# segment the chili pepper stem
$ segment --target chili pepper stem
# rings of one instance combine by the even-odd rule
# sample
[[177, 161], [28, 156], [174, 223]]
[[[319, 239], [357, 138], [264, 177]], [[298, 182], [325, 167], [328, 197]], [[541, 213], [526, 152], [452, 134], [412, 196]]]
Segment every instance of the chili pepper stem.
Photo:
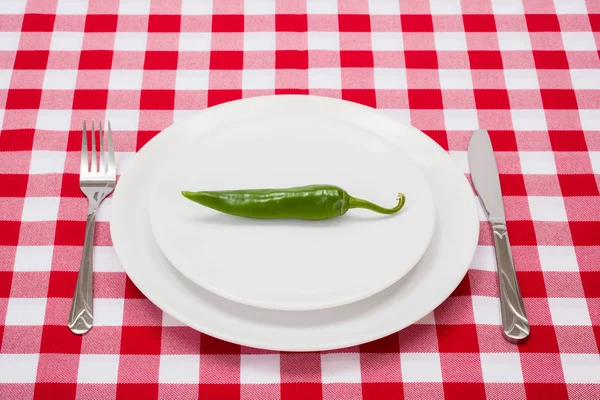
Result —
[[366, 209], [380, 213], [389, 215], [394, 214], [400, 211], [403, 207], [406, 201], [406, 197], [403, 193], [399, 193], [397, 199], [398, 203], [395, 207], [391, 208], [385, 208], [371, 202], [359, 198], [355, 198], [349, 195], [349, 202], [348, 207], [349, 209], [356, 208], [361, 208]]

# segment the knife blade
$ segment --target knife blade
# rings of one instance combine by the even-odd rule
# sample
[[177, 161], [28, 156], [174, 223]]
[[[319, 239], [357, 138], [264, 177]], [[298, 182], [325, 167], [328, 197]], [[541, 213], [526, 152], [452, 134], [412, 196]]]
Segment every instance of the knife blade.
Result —
[[479, 129], [473, 133], [468, 146], [468, 159], [474, 188], [484, 207], [493, 231], [500, 295], [501, 315], [504, 338], [511, 343], [521, 343], [529, 336], [530, 326], [526, 314], [516, 274], [506, 223], [498, 170], [489, 134], [485, 129]]

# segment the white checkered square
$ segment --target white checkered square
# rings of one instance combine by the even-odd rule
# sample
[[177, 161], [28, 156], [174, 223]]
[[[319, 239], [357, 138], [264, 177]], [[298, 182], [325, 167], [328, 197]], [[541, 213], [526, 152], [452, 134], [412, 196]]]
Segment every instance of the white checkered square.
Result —
[[528, 199], [531, 216], [533, 221], [568, 221], [565, 205], [562, 197], [544, 196], [529, 196]]
[[506, 69], [502, 72], [504, 72], [505, 84], [507, 89], [539, 89], [539, 83], [537, 74], [536, 70], [532, 69]]
[[59, 0], [56, 9], [56, 15], [86, 15], [88, 8], [88, 0]]
[[400, 11], [399, 2], [395, 1], [381, 0], [369, 0], [369, 14], [374, 15], [399, 15]]
[[198, 384], [200, 376], [200, 355], [196, 354], [192, 354], [188, 355], [160, 355], [159, 379], [159, 383], [176, 384]]
[[574, 246], [537, 246], [542, 271], [573, 272], [578, 272], [579, 270], [577, 258]]
[[431, 15], [462, 15], [462, 10], [460, 0], [430, 0]]
[[597, 49], [595, 40], [593, 32], [564, 32], [564, 30], [561, 34], [562, 36], [564, 49], [568, 51], [596, 51]]
[[208, 32], [181, 32], [179, 36], [179, 51], [193, 51], [197, 52], [204, 51], [209, 51], [211, 48], [211, 34]]
[[442, 382], [441, 363], [439, 353], [400, 353], [400, 362], [402, 377], [403, 382]]
[[55, 221], [58, 217], [60, 198], [58, 197], [25, 197], [22, 215], [22, 221]]
[[15, 14], [19, 15], [24, 14], [26, 7], [27, 0], [6, 0], [2, 2], [2, 8], [1, 13], [7, 15], [15, 15]]
[[273, 69], [255, 70], [257, 69], [244, 69], [242, 72], [242, 90], [270, 90], [275, 88], [275, 70]]
[[176, 70], [176, 79], [175, 86], [176, 90], [207, 90], [209, 81], [209, 70]]
[[373, 72], [374, 74], [374, 87], [377, 89], [407, 89], [408, 85], [407, 80], [406, 70], [402, 68], [374, 68]]
[[77, 379], [78, 383], [98, 383], [115, 384], [117, 383], [119, 360], [119, 354], [81, 354], [79, 364], [78, 377]]
[[118, 15], [146, 15], [150, 14], [150, 0], [120, 0], [119, 4]]
[[473, 296], [472, 300], [474, 317], [476, 324], [487, 325], [500, 325], [501, 323], [500, 305], [499, 298], [483, 296]]
[[400, 51], [404, 49], [402, 33], [400, 32], [371, 32], [372, 50], [375, 51]]
[[600, 89], [600, 71], [596, 70], [588, 69], [569, 69], [572, 85], [574, 89], [582, 89], [586, 90], [593, 89]]
[[594, 174], [600, 174], [600, 151], [590, 151], [589, 154], [592, 167], [592, 170]]
[[520, 15], [524, 14], [524, 10], [522, 0], [492, 0], [492, 9], [494, 14], [503, 14], [516, 15]]
[[433, 312], [431, 312], [429, 313], [417, 321], [415, 324], [424, 325], [435, 325], [435, 316]]
[[581, 125], [584, 130], [596, 130], [594, 131], [600, 130], [600, 110], [596, 109], [579, 109], [579, 113]]
[[524, 383], [522, 372], [520, 356], [518, 352], [513, 353], [480, 353], [483, 379], [485, 383]]
[[306, 0], [307, 14], [338, 14], [337, 0]]
[[[274, 51], [276, 46], [276, 33], [272, 31], [267, 31], [265, 32], [244, 32], [244, 38], [243, 49], [246, 51]], [[309, 44], [310, 42], [310, 31], [309, 33]]]
[[548, 301], [553, 324], [557, 326], [590, 326], [592, 325], [586, 299], [584, 298], [549, 298]]
[[14, 269], [15, 272], [30, 271], [50, 271], [51, 269], [53, 252], [53, 246], [18, 246], [16, 250]]
[[[122, 110], [106, 109], [106, 121], [110, 121], [113, 132], [113, 137], [117, 137], [118, 133], [114, 132], [117, 127], [119, 131], [137, 131], [139, 126], [139, 110]], [[119, 160], [120, 154], [116, 152], [115, 154], [115, 158], [117, 162], [117, 170], [118, 174], [122, 174], [124, 169], [120, 169]]]
[[33, 150], [32, 152], [29, 173], [32, 174], [40, 174], [63, 173], [65, 164], [66, 152], [62, 151], [53, 151]]
[[73, 90], [76, 88], [77, 70], [49, 70], [51, 69], [45, 71], [43, 83], [42, 89], [46, 90]]
[[241, 354], [240, 375], [240, 383], [245, 384], [270, 384], [280, 383], [280, 354]]
[[492, 271], [492, 272], [497, 270], [496, 266], [495, 251], [493, 246], [487, 245], [480, 245], [476, 248], [470, 267], [472, 269], [486, 271]]
[[[479, 124], [478, 120], [477, 111], [474, 109], [444, 109], [444, 115], [445, 125], [447, 130], [474, 130], [479, 128]], [[468, 166], [467, 168], [466, 173], [468, 170]]]
[[340, 41], [339, 32], [332, 32], [310, 31], [308, 34], [308, 48], [311, 50], [323, 50], [340, 51]]
[[547, 126], [545, 114], [544, 110], [524, 109], [511, 109], [511, 116], [513, 124], [513, 128], [516, 130], [529, 131], [547, 131]]
[[467, 152], [465, 151], [449, 151], [448, 153], [455, 163], [461, 172], [465, 173], [465, 174], [470, 172], [468, 161]]
[[0, 69], [0, 89], [8, 89], [10, 86], [11, 79], [12, 73], [12, 69]]
[[274, 15], [276, 11], [276, 5], [275, 0], [244, 0], [244, 15]]
[[554, 0], [554, 7], [557, 14], [587, 14], [588, 12], [585, 0]]
[[441, 51], [456, 51], [460, 50], [465, 51], [467, 50], [467, 46], [466, 37], [464, 32], [434, 32], [434, 37], [436, 50]]
[[94, 301], [94, 325], [99, 326], [120, 326], [123, 324], [124, 304], [125, 300], [121, 298], [96, 298]]
[[444, 90], [455, 89], [473, 89], [473, 85], [472, 76], [470, 70], [464, 69], [442, 69], [438, 70], [440, 82], [440, 88]]
[[[124, 271], [114, 249], [114, 247], [110, 246], [100, 246], [96, 245], [93, 250], [94, 264], [94, 271], [99, 272], [122, 272]], [[109, 199], [105, 199], [105, 201]]]
[[110, 72], [109, 82], [108, 86], [109, 90], [142, 90], [143, 70], [139, 69], [135, 70], [113, 69]]
[[50, 46], [50, 50], [59, 51], [79, 51], [82, 49], [84, 32], [73, 32], [53, 31]]
[[341, 89], [341, 69], [337, 68], [312, 68], [308, 70], [308, 82], [309, 88], [314, 89]]
[[563, 354], [560, 355], [565, 382], [568, 384], [600, 384], [600, 358], [597, 353], [595, 354]]
[[36, 382], [37, 371], [39, 358], [39, 354], [4, 354], [0, 353], [0, 384], [9, 384], [32, 383]]
[[181, 5], [181, 11], [182, 15], [212, 15], [213, 11], [213, 0], [204, 0], [200, 1], [196, 0], [182, 0]]
[[556, 166], [553, 152], [531, 151], [523, 151], [519, 152], [522, 174], [556, 174]]
[[16, 325], [35, 326], [44, 324], [47, 299], [45, 298], [16, 298], [9, 298], [5, 324], [8, 325]]
[[62, 132], [69, 131], [71, 120], [72, 110], [39, 110], [36, 122], [36, 129], [43, 130], [60, 131]]
[[531, 51], [532, 47], [530, 39], [528, 32], [499, 32], [497, 33], [499, 48], [501, 50], [506, 50], [510, 51], [515, 50]]
[[324, 384], [333, 383], [361, 383], [360, 354], [356, 353], [330, 353], [321, 355], [321, 365], [322, 381]]
[[16, 51], [19, 47], [20, 36], [20, 32], [0, 32], [0, 51]]
[[125, 32], [117, 31], [115, 35], [114, 50], [117, 51], [145, 51], [147, 42], [147, 32]]

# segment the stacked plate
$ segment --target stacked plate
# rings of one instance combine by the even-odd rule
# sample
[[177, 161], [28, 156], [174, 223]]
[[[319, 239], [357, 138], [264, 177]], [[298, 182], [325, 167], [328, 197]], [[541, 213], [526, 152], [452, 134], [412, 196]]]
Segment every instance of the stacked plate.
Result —
[[[241, 100], [206, 109], [158, 134], [135, 156], [119, 180], [112, 202], [111, 233], [115, 249], [129, 277], [152, 302], [179, 321], [207, 334], [239, 344], [272, 350], [313, 351], [340, 348], [371, 341], [399, 330], [423, 318], [448, 297], [465, 275], [477, 245], [479, 226], [475, 197], [467, 180], [444, 150], [419, 130], [389, 118], [371, 108], [335, 99], [311, 96], [267, 96]], [[319, 221], [280, 219], [265, 220], [232, 216], [204, 207], [181, 196], [182, 191], [270, 188], [286, 188], [314, 184], [334, 184], [351, 194], [389, 208], [395, 205], [398, 192], [407, 196], [404, 208], [395, 215], [382, 215], [365, 209], [351, 209], [342, 217]]]

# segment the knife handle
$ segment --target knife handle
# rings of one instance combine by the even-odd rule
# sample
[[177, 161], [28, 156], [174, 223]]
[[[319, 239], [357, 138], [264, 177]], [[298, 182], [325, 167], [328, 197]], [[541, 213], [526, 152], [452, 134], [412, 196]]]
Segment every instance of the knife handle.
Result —
[[492, 228], [495, 246], [495, 251], [497, 264], [500, 294], [501, 313], [502, 325], [505, 339], [512, 343], [521, 343], [527, 338], [530, 332], [530, 326], [526, 314], [516, 275], [506, 224], [504, 221], [492, 221]]

